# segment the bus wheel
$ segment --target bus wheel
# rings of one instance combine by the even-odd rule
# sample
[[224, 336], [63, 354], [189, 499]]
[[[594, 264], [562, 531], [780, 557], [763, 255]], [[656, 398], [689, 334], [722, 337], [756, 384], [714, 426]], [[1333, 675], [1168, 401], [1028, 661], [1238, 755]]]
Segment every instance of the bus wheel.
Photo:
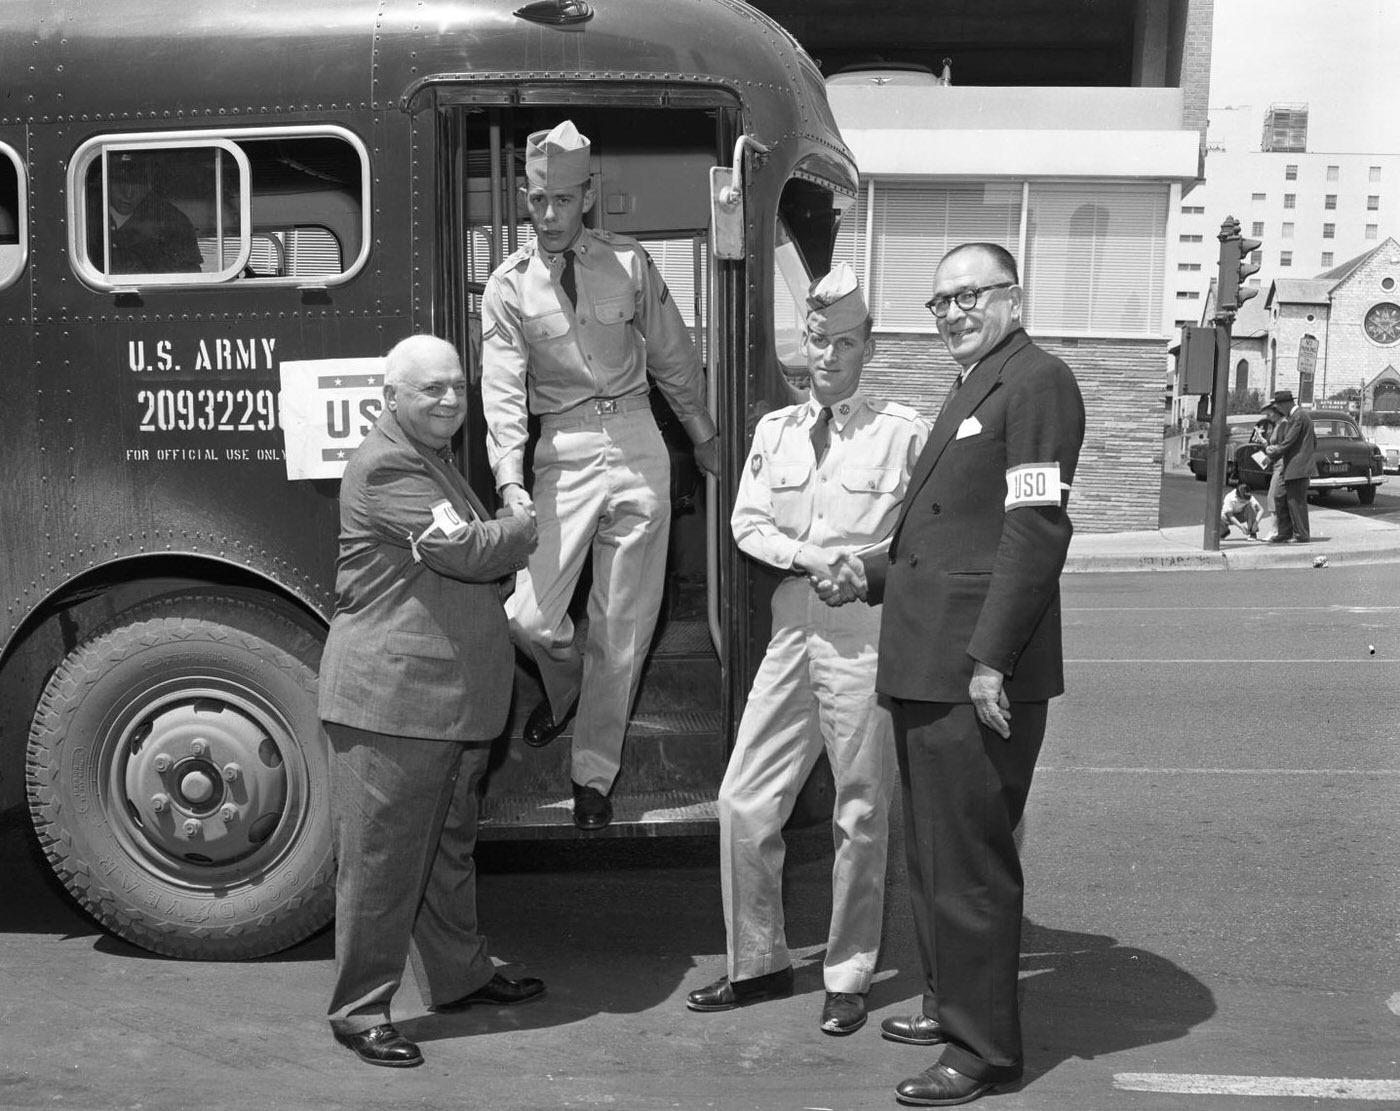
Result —
[[48, 681], [31, 727], [26, 766], [30, 811], [45, 855], [70, 894], [109, 931], [145, 949], [182, 958], [224, 960], [256, 957], [285, 949], [324, 927], [334, 912], [334, 873], [325, 746], [317, 714], [316, 677], [321, 644], [315, 635], [273, 610], [248, 601], [203, 594], [180, 594], [143, 603], [123, 613], [68, 655]]

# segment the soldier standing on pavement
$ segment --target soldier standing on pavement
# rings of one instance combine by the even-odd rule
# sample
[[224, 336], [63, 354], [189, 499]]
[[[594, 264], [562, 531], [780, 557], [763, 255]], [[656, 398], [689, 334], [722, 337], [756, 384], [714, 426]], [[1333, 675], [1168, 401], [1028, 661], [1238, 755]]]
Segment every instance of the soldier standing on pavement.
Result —
[[859, 390], [862, 370], [875, 353], [868, 310], [850, 267], [843, 263], [811, 287], [803, 342], [811, 379], [811, 400], [767, 414], [759, 423], [732, 516], [734, 539], [749, 556], [789, 573], [772, 597], [772, 638], [753, 684], [719, 796], [722, 889], [728, 944], [728, 976], [689, 994], [686, 1006], [695, 1011], [719, 1011], [792, 994], [793, 975], [784, 933], [781, 884], [785, 847], [781, 830], [813, 765], [825, 746], [835, 779], [833, 905], [824, 965], [825, 1000], [819, 1027], [830, 1035], [849, 1035], [866, 1023], [865, 1001], [880, 946], [889, 810], [896, 775], [891, 719], [874, 694], [881, 607], [866, 604], [861, 552], [868, 556], [887, 544], [915, 461], [930, 429], [913, 408], [871, 398]]
[[[546, 695], [526, 721], [524, 740], [535, 747], [553, 741], [576, 708], [572, 764], [575, 825], [588, 831], [604, 828], [613, 818], [609, 795], [618, 771], [627, 723], [663, 595], [669, 520], [669, 457], [647, 399], [649, 371], [695, 446], [697, 462], [710, 475], [718, 471], [718, 438], [704, 399], [704, 370], [679, 312], [646, 250], [633, 239], [583, 226], [596, 198], [590, 183], [590, 142], [567, 121], [528, 137], [523, 190], [537, 239], [508, 257], [486, 284], [483, 302], [483, 395], [490, 463], [504, 504], [534, 506], [540, 540], [506, 605], [513, 637], [538, 665]], [[568, 607], [590, 551], [593, 576], [586, 650], [577, 651]], [[532, 494], [525, 491], [524, 461], [529, 414], [539, 417]]]

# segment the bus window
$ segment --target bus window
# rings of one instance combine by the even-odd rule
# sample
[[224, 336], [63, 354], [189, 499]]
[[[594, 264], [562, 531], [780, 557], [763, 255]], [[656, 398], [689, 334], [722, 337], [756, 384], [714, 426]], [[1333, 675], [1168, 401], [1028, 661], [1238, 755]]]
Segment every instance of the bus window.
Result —
[[774, 248], [773, 313], [774, 342], [778, 361], [790, 384], [796, 389], [805, 390], [807, 386], [806, 358], [800, 346], [806, 311], [806, 297], [811, 281], [828, 271], [840, 216], [854, 198], [835, 194], [806, 178], [794, 177], [786, 184], [780, 201]]
[[85, 144], [74, 158], [73, 180], [82, 182], [77, 202], [86, 218], [75, 222], [74, 256], [83, 275], [97, 288], [263, 281], [293, 284], [326, 284], [344, 279], [360, 267], [367, 253], [368, 186], [367, 155], [358, 140], [340, 128], [327, 127], [307, 131], [287, 128], [243, 129], [219, 133], [179, 133], [109, 136]]
[[27, 243], [23, 197], [21, 163], [16, 153], [6, 145], [0, 143], [0, 290], [13, 283], [23, 268]]

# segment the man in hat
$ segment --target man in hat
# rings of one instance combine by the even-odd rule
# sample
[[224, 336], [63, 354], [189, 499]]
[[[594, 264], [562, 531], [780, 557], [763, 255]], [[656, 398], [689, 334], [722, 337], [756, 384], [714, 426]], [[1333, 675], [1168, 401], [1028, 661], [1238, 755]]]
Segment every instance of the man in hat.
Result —
[[866, 1022], [865, 1001], [880, 945], [888, 824], [895, 769], [890, 719], [874, 692], [880, 608], [865, 601], [863, 559], [886, 544], [929, 425], [911, 408], [873, 398], [860, 391], [861, 371], [876, 351], [867, 307], [851, 270], [844, 262], [810, 288], [803, 343], [811, 381], [809, 400], [769, 413], [759, 422], [734, 507], [731, 529], [739, 546], [752, 557], [787, 574], [772, 597], [772, 638], [752, 686], [719, 797], [722, 892], [728, 944], [728, 974], [686, 998], [692, 1011], [718, 1011], [791, 994], [793, 975], [784, 933], [781, 885], [784, 850], [782, 830], [806, 777], [824, 746], [835, 779], [833, 905], [824, 965], [826, 995], [819, 1028], [832, 1035], [851, 1034]]
[[[108, 237], [111, 274], [151, 274], [199, 272], [202, 262], [194, 226], [184, 212], [163, 197], [155, 186], [162, 152], [126, 152], [108, 157]], [[95, 238], [91, 247], [96, 264], [102, 266], [102, 241]]]
[[891, 1041], [942, 1048], [934, 1065], [897, 1085], [896, 1099], [915, 1106], [960, 1105], [1022, 1076], [1023, 1058], [1017, 993], [1024, 886], [1014, 832], [1026, 803], [1045, 729], [1049, 699], [1064, 691], [1059, 582], [1073, 529], [1066, 509], [1085, 430], [1085, 406], [1073, 374], [1062, 360], [1035, 345], [1021, 327], [1023, 296], [1015, 258], [999, 244], [967, 243], [950, 250], [935, 270], [929, 308], [950, 354], [962, 369], [917, 462], [884, 564], [867, 560], [869, 596], [877, 599], [885, 575], [877, 689], [890, 699], [901, 779], [911, 904], [924, 978], [921, 1013], [883, 1020], [882, 1033]]
[[1276, 531], [1269, 543], [1309, 543], [1310, 535], [1307, 495], [1310, 478], [1318, 474], [1315, 460], [1316, 440], [1310, 414], [1295, 402], [1292, 392], [1287, 389], [1276, 391], [1269, 406], [1279, 415], [1280, 423], [1265, 450], [1270, 457], [1276, 460], [1283, 486], [1283, 494], [1275, 498], [1273, 505], [1276, 523]]
[[[488, 454], [503, 502], [537, 512], [540, 540], [507, 605], [513, 636], [539, 667], [545, 694], [526, 722], [524, 740], [533, 747], [550, 743], [576, 711], [571, 769], [575, 824], [583, 830], [600, 830], [612, 820], [610, 793], [619, 768], [625, 731], [662, 599], [669, 523], [669, 457], [649, 404], [648, 371], [695, 445], [697, 463], [708, 473], [718, 474], [718, 439], [704, 399], [704, 371], [685, 325], [649, 255], [635, 239], [584, 227], [596, 198], [590, 182], [590, 143], [569, 121], [528, 137], [524, 194], [537, 239], [513, 254], [490, 276], [483, 298], [483, 405], [488, 428]], [[590, 550], [593, 562], [587, 645], [581, 656], [567, 610]], [[524, 489], [527, 418], [539, 417], [532, 494]]]

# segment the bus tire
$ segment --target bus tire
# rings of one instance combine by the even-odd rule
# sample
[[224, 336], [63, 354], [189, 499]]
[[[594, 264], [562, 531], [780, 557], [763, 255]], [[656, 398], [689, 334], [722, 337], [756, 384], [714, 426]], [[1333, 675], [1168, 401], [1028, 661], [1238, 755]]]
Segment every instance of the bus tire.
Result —
[[270, 608], [242, 599], [187, 592], [155, 599], [126, 610], [68, 654], [48, 681], [31, 726], [26, 759], [26, 781], [32, 820], [47, 860], [70, 895], [108, 931], [140, 947], [178, 958], [220, 960], [253, 958], [284, 950], [325, 927], [334, 913], [334, 864], [328, 792], [327, 751], [317, 714], [316, 677], [322, 643], [316, 635]]

